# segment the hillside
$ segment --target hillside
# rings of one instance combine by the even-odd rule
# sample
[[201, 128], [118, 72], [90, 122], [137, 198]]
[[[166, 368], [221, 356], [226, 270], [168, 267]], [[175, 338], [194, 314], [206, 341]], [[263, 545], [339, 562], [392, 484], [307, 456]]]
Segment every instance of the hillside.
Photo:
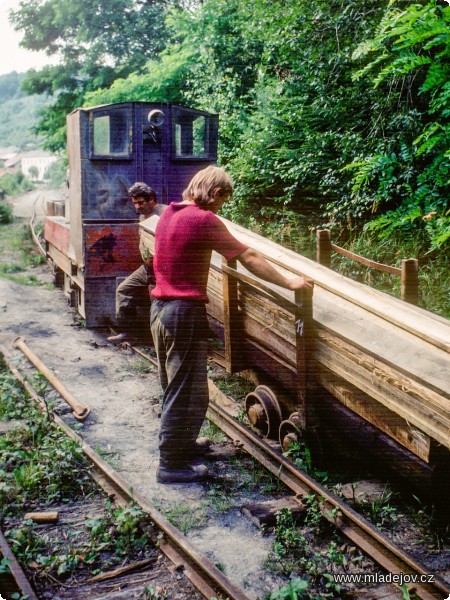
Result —
[[21, 91], [21, 85], [24, 75], [14, 71], [8, 74], [0, 76], [0, 147], [5, 148], [5, 147], [14, 146], [21, 150], [26, 148], [31, 149], [39, 146], [40, 139], [35, 134], [30, 131], [37, 119], [37, 113], [40, 108], [44, 107], [47, 102], [46, 97], [37, 95], [27, 96]]

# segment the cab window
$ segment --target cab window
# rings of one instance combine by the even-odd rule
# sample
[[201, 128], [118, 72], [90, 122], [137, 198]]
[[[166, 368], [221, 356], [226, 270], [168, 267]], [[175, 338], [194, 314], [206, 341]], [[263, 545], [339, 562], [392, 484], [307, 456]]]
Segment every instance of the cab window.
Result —
[[210, 130], [208, 118], [192, 111], [182, 110], [176, 110], [174, 117], [174, 137], [175, 157], [180, 158], [198, 158], [209, 157], [210, 135]]
[[131, 137], [130, 130], [130, 123], [127, 112], [123, 111], [115, 111], [111, 113], [102, 113], [94, 114], [92, 118], [92, 153], [93, 157], [104, 157], [104, 156], [124, 158], [130, 155], [130, 141]]

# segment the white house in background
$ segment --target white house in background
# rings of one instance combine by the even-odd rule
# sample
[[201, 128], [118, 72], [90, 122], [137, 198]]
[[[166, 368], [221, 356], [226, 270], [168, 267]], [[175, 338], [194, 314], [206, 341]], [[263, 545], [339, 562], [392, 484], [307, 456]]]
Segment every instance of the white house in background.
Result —
[[36, 150], [18, 154], [6, 160], [4, 164], [6, 171], [13, 172], [19, 169], [28, 179], [36, 181], [43, 181], [45, 178], [45, 174], [50, 164], [57, 160], [57, 157], [44, 150]]
[[40, 150], [26, 152], [21, 154], [21, 172], [31, 180], [43, 181], [45, 178], [45, 174], [50, 164], [57, 160], [57, 157], [46, 151]]

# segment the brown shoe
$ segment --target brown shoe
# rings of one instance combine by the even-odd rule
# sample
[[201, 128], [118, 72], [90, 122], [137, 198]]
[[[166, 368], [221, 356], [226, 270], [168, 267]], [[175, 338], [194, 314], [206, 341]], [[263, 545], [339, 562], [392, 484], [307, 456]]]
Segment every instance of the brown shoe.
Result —
[[160, 466], [157, 471], [156, 478], [159, 483], [191, 483], [205, 480], [208, 476], [208, 469], [205, 465], [202, 464], [198, 465], [188, 465], [185, 467], [175, 470], [171, 470]]

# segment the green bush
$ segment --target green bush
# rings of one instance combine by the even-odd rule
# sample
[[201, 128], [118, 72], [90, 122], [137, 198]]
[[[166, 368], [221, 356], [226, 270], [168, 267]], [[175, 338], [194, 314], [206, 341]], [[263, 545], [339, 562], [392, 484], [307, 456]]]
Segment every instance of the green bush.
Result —
[[60, 187], [67, 181], [67, 176], [68, 162], [66, 157], [60, 158], [49, 165], [49, 166], [44, 174], [44, 177], [47, 181], [49, 186], [56, 188]]
[[12, 222], [13, 220], [13, 213], [12, 206], [7, 202], [3, 200], [0, 200], [0, 224], [7, 224]]
[[15, 173], [7, 173], [0, 178], [0, 188], [5, 196], [13, 197], [25, 191], [33, 189], [33, 185], [24, 175], [24, 174], [19, 171]]

